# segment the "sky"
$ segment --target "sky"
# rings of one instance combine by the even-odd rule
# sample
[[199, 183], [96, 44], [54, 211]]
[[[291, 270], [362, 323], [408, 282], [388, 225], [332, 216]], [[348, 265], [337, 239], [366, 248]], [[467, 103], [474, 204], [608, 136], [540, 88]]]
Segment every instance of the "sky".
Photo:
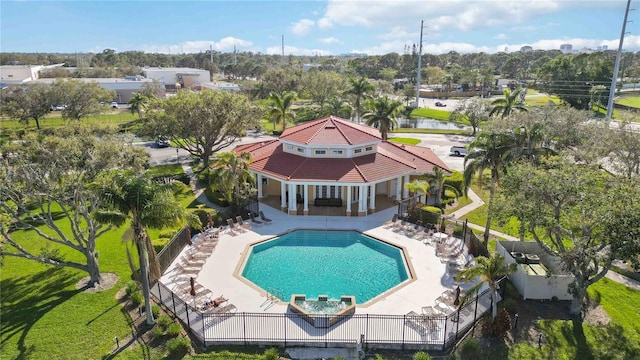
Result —
[[[35, 52], [52, 53], [101, 52], [108, 48], [119, 52], [135, 50], [151, 53], [197, 53], [212, 49], [219, 52], [246, 51], [265, 54], [281, 54], [283, 37], [285, 55], [337, 55], [353, 53], [380, 55], [394, 52], [402, 54], [406, 46], [420, 43], [421, 21], [423, 21], [423, 53], [440, 54], [455, 51], [461, 53], [515, 51], [526, 45], [542, 50], [559, 49], [561, 44], [570, 43], [574, 49], [606, 47], [617, 51], [627, 0], [448, 0], [444, 1], [414, 0], [347, 1], [343, 0], [235, 1], [143, 1], [137, 0], [119, 1], [62, 1], [0, 0], [0, 52]], [[623, 49], [627, 51], [640, 51], [640, 0], [633, 0], [628, 18]]]

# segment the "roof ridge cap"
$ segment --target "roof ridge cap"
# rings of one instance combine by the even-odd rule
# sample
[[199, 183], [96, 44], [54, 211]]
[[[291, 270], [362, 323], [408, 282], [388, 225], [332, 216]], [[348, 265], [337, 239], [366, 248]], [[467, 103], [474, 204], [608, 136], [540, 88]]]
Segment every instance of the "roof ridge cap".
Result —
[[360, 175], [362, 179], [366, 182], [369, 182], [367, 178], [360, 169], [358, 165], [354, 162], [354, 158], [350, 158], [350, 162], [351, 162], [353, 166]]

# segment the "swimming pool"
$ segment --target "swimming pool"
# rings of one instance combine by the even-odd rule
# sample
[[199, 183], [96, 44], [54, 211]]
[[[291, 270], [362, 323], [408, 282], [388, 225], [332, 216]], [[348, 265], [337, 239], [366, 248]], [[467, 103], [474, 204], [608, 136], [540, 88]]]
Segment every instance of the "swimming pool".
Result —
[[320, 295], [326, 295], [331, 299], [339, 299], [343, 295], [353, 295], [358, 304], [362, 304], [410, 278], [402, 249], [355, 231], [311, 230], [297, 230], [267, 241], [253, 245], [242, 271], [242, 276], [255, 284], [286, 302], [290, 300], [292, 294], [304, 294], [309, 299], [316, 298]]

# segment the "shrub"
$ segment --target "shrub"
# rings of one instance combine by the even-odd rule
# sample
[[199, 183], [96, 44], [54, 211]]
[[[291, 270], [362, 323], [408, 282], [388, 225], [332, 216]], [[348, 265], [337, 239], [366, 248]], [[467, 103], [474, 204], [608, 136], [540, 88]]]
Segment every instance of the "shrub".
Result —
[[460, 353], [463, 358], [468, 358], [475, 357], [478, 355], [479, 351], [479, 345], [478, 341], [474, 338], [471, 337], [464, 341], [460, 348]]
[[128, 297], [131, 298], [134, 293], [138, 292], [139, 288], [139, 287], [138, 283], [132, 280], [131, 279], [125, 286], [125, 292]]
[[517, 300], [516, 300], [513, 298], [506, 298], [503, 302], [503, 304], [504, 308], [508, 310], [511, 313], [515, 313], [517, 310]]
[[277, 349], [275, 348], [269, 348], [271, 349], [267, 349], [264, 353], [264, 359], [267, 360], [275, 360], [279, 359], [279, 353]]
[[463, 183], [464, 185], [463, 173], [455, 170], [452, 170], [452, 174], [449, 176], [445, 178], [444, 183], [445, 185], [449, 185], [457, 190], [459, 194], [463, 194]]
[[181, 332], [182, 328], [181, 327], [178, 323], [174, 322], [170, 323], [166, 329], [167, 329], [167, 334], [170, 336], [174, 337], [178, 336]]
[[499, 308], [497, 313], [497, 317], [488, 325], [489, 335], [496, 337], [501, 337], [508, 332], [511, 328], [511, 318], [508, 311], [503, 308]]
[[442, 213], [442, 209], [432, 206], [425, 206], [421, 208], [421, 218], [425, 224], [433, 224], [438, 225], [440, 222], [440, 218]]
[[164, 316], [159, 316], [157, 319], [157, 324], [164, 329], [165, 329], [173, 322], [171, 318], [169, 316], [163, 315]]
[[430, 360], [431, 358], [429, 354], [425, 352], [421, 351], [416, 353], [413, 356], [413, 360]]
[[449, 200], [456, 199], [458, 195], [457, 196], [456, 192], [450, 189], [446, 189], [445, 192], [444, 196], [445, 200]]
[[186, 338], [182, 337], [177, 337], [171, 339], [167, 341], [166, 346], [166, 347], [170, 354], [183, 354], [187, 352], [190, 346], [189, 342]]
[[165, 329], [164, 328], [160, 326], [156, 326], [153, 331], [153, 335], [157, 338], [163, 337], [165, 333]]
[[211, 209], [199, 209], [194, 211], [194, 214], [198, 217], [201, 224], [204, 227], [208, 225], [209, 218], [215, 220], [218, 215], [218, 214], [215, 210]]
[[153, 315], [154, 318], [158, 318], [160, 311], [160, 307], [157, 305], [152, 305], [151, 307], [151, 311]]
[[205, 190], [205, 194], [208, 200], [221, 207], [227, 207], [230, 205], [229, 203], [225, 198], [222, 193], [216, 190], [215, 192], [211, 187], [207, 187]]
[[132, 293], [130, 299], [131, 297], [131, 301], [134, 306], [138, 306], [144, 301], [142, 293], [139, 291], [135, 291], [137, 292]]
[[552, 296], [551, 300], [554, 302], [558, 302], [559, 300], [560, 299], [556, 296]]

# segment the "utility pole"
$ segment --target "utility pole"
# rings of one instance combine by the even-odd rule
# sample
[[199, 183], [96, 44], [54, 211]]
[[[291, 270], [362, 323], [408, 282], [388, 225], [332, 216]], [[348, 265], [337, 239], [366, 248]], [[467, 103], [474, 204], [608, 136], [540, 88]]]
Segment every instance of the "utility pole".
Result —
[[213, 55], [212, 46], [210, 43], [210, 61], [212, 65], [213, 63]]
[[617, 79], [622, 51], [624, 37], [625, 35], [627, 20], [630, 7], [631, 0], [627, 0], [626, 9], [620, 37], [618, 50], [616, 56], [614, 67], [612, 80], [609, 95], [607, 107], [606, 120], [608, 124], [612, 118], [613, 104], [616, 87]]
[[419, 51], [417, 76], [416, 81], [416, 107], [419, 108], [420, 106], [420, 87], [421, 75], [422, 57], [422, 53], [423, 31], [423, 23], [424, 21], [422, 19], [421, 23]]
[[284, 58], [285, 54], [284, 49], [284, 35], [282, 35], [281, 46], [281, 51], [282, 55], [281, 60], [281, 65], [284, 66]]

